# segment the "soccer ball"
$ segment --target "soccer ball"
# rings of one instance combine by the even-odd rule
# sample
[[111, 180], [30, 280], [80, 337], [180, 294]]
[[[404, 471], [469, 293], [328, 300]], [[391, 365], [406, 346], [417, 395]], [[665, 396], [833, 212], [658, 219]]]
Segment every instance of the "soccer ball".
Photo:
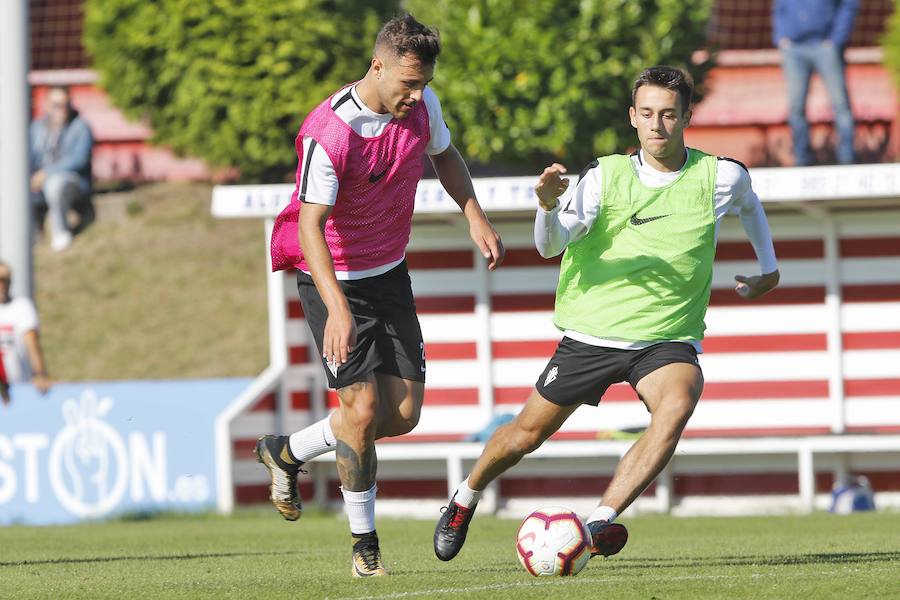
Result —
[[550, 507], [534, 511], [524, 519], [517, 533], [516, 549], [519, 560], [528, 572], [535, 576], [562, 576], [575, 575], [581, 571], [587, 563], [591, 555], [590, 533], [575, 513], [563, 507]]

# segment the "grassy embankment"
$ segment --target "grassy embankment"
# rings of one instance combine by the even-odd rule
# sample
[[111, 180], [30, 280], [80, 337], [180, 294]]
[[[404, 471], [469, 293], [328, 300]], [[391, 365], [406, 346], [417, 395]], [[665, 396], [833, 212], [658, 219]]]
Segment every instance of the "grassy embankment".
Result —
[[267, 363], [266, 295], [263, 226], [260, 220], [219, 220], [210, 215], [211, 186], [203, 184], [153, 184], [129, 191], [96, 195], [97, 222], [76, 238], [71, 248], [61, 253], [50, 252], [47, 240], [39, 241], [35, 251], [35, 290], [42, 327], [42, 340], [52, 379], [63, 381], [194, 378], [256, 375]]

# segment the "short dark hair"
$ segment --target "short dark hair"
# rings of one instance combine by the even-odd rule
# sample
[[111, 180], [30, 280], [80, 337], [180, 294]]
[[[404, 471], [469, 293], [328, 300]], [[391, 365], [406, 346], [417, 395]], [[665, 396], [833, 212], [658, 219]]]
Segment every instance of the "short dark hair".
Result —
[[422, 64], [433, 65], [442, 48], [438, 31], [419, 22], [410, 13], [393, 18], [384, 25], [377, 36], [375, 46], [376, 54], [380, 48], [391, 50], [397, 57], [409, 54], [415, 56]]
[[677, 92], [681, 102], [683, 112], [689, 110], [691, 105], [694, 85], [692, 77], [682, 69], [664, 65], [658, 65], [646, 69], [639, 75], [634, 84], [632, 92], [632, 106], [635, 105], [636, 94], [639, 88], [645, 85], [650, 85], [660, 87]]

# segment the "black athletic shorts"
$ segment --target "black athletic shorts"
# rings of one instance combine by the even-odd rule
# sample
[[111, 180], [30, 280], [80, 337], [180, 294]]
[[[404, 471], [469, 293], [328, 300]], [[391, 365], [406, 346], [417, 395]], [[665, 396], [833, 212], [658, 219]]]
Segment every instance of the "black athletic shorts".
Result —
[[322, 354], [322, 347], [327, 310], [309, 274], [297, 270], [298, 291], [305, 317], [313, 335], [328, 380], [329, 388], [338, 389], [366, 379], [373, 372], [389, 374], [405, 379], [424, 382], [426, 369], [423, 337], [416, 313], [406, 261], [382, 275], [362, 279], [338, 282], [346, 297], [357, 328], [357, 342], [348, 355], [348, 361], [337, 368], [337, 374], [333, 374]]
[[699, 367], [696, 350], [690, 344], [679, 342], [667, 342], [656, 344], [640, 350], [627, 350], [595, 346], [564, 337], [559, 344], [555, 353], [535, 384], [536, 389], [543, 397], [560, 406], [569, 406], [583, 403], [597, 405], [609, 386], [627, 380], [633, 388], [646, 375], [663, 366], [674, 363], [688, 363]]

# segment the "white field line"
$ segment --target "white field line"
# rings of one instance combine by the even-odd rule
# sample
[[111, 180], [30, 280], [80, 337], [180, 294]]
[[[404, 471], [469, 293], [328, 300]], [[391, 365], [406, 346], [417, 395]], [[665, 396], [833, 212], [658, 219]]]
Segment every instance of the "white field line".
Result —
[[[532, 588], [553, 585], [558, 586], [562, 584], [570, 586], [583, 584], [614, 583], [624, 581], [626, 578], [548, 578], [544, 580], [542, 579], [512, 583], [491, 584], [476, 586], [453, 588], [448, 587], [406, 592], [396, 592], [391, 594], [374, 596], [362, 596], [346, 597], [324, 600], [384, 600], [419, 597], [425, 597], [437, 594], [462, 594], [478, 592], [518, 588]], [[705, 576], [657, 577], [653, 579], [659, 581], [734, 579], [741, 576], [735, 575], [711, 575]]]
[[[323, 600], [389, 600], [432, 596], [442, 594], [459, 594], [519, 588], [532, 588], [553, 585], [579, 586], [583, 584], [611, 584], [620, 583], [631, 580], [632, 576], [621, 576], [619, 577], [597, 577], [551, 578], [509, 583], [488, 584], [479, 586], [438, 588], [381, 595], [353, 596], [334, 598], [327, 597]], [[782, 573], [764, 573], [733, 574], [725, 575], [692, 575], [660, 577], [653, 577], [653, 581], [664, 582], [703, 580], [750, 579], [756, 579], [766, 577], [781, 577]], [[817, 572], [816, 576], [827, 576], [847, 574], [859, 570], [848, 566], [848, 569]], [[867, 574], [879, 572], [893, 571], [893, 569], [866, 569]]]

